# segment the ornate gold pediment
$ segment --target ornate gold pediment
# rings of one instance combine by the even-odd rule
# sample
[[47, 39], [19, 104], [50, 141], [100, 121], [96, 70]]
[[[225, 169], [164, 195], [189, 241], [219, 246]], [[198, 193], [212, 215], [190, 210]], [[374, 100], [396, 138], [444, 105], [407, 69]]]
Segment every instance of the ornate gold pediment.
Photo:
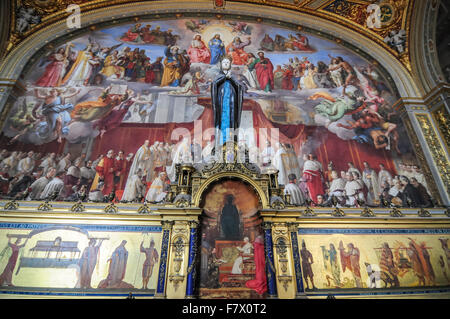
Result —
[[251, 186], [257, 195], [262, 209], [269, 208], [272, 202], [277, 203], [281, 201], [283, 205], [278, 205], [279, 209], [285, 209], [284, 196], [282, 196], [283, 190], [277, 183], [277, 171], [273, 171], [261, 173], [259, 167], [249, 162], [248, 152], [243, 146], [239, 146], [233, 142], [227, 142], [224, 146], [216, 155], [211, 157], [206, 163], [196, 164], [177, 164], [177, 185], [172, 185], [169, 198], [173, 198], [172, 204], [178, 207], [188, 207], [186, 206], [200, 207], [202, 199], [211, 186], [221, 180], [234, 179], [239, 180]]

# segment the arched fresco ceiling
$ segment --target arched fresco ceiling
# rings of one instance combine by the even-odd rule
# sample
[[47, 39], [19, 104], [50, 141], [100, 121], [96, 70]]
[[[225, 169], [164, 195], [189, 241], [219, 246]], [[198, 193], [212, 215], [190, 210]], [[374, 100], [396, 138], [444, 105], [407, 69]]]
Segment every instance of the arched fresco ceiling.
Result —
[[[296, 11], [310, 15], [314, 19], [324, 19], [344, 26], [373, 41], [387, 50], [398, 59], [411, 71], [408, 44], [410, 21], [414, 0], [298, 0], [281, 0], [277, 1], [263, 0], [246, 0], [236, 1], [214, 0], [200, 0], [199, 3], [210, 3], [211, 10], [215, 10], [220, 14], [220, 9], [225, 9], [233, 3], [243, 3], [270, 6], [284, 10]], [[9, 21], [9, 33], [6, 47], [1, 57], [8, 53], [26, 38], [44, 27], [68, 17], [72, 13], [65, 11], [70, 4], [78, 4], [82, 14], [101, 8], [110, 6], [141, 2], [133, 0], [116, 0], [112, 1], [100, 0], [10, 0], [3, 3], [2, 11], [9, 9], [12, 15], [2, 21]], [[402, 50], [392, 44], [392, 39], [395, 35], [404, 42]], [[379, 23], [370, 17], [375, 17], [377, 7], [379, 10]], [[150, 7], [154, 3], [163, 3], [169, 1], [146, 1]], [[26, 15], [27, 19], [27, 24], [21, 24], [20, 20]], [[179, 1], [181, 12], [183, 1]]]

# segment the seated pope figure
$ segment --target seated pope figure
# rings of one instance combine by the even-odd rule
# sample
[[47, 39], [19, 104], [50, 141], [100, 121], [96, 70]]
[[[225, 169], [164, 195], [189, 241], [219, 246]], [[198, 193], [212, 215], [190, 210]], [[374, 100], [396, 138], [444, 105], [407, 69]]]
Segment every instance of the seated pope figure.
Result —
[[244, 245], [241, 247], [237, 246], [236, 248], [238, 249], [240, 253], [238, 257], [234, 261], [232, 269], [231, 274], [242, 274], [243, 264], [244, 260], [246, 260], [250, 258], [252, 254], [252, 250], [253, 246], [249, 241], [249, 237], [244, 237]]

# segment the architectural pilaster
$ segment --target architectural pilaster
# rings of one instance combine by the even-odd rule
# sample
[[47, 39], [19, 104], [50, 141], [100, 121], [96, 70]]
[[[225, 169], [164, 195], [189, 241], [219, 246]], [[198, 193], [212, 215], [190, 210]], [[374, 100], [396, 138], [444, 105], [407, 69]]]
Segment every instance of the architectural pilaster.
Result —
[[301, 262], [300, 258], [297, 232], [298, 234], [298, 227], [296, 223], [287, 223], [290, 234], [292, 251], [292, 256], [294, 264], [295, 275], [296, 291], [296, 298], [306, 298], [304, 291], [303, 281], [302, 279]]
[[166, 298], [166, 284], [167, 262], [168, 258], [169, 248], [170, 235], [174, 221], [161, 221], [163, 232], [161, 247], [161, 253], [159, 269], [158, 275], [157, 288], [155, 298]]
[[167, 268], [167, 274], [166, 297], [170, 299], [180, 299], [185, 298], [187, 289], [187, 278], [190, 243], [190, 221], [182, 220], [175, 220], [171, 232]]
[[198, 227], [199, 223], [195, 221], [190, 221], [190, 236], [189, 249], [188, 266], [187, 275], [186, 294], [186, 298], [194, 298], [195, 290], [195, 286], [197, 274], [197, 264], [198, 257], [197, 259], [198, 247], [198, 236], [197, 238], [198, 231]]
[[268, 295], [269, 298], [277, 298], [276, 274], [276, 271], [274, 265], [273, 245], [272, 236], [272, 222], [263, 222], [265, 248], [266, 268], [267, 281]]
[[278, 295], [279, 299], [290, 299], [295, 298], [297, 292], [295, 278], [296, 280], [293, 258], [290, 232], [286, 222], [277, 222], [272, 224], [272, 232], [274, 247], [274, 256], [276, 275], [276, 279]]

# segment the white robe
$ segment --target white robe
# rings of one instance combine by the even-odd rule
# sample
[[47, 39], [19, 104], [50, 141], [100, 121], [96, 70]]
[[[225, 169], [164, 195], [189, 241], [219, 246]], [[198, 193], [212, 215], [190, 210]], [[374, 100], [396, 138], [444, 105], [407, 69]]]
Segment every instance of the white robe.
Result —
[[365, 184], [362, 179], [357, 179], [356, 181], [360, 186], [360, 192], [358, 193], [358, 197], [360, 200], [364, 200], [365, 201], [366, 199], [364, 195], [363, 189], [364, 191]]
[[[243, 76], [247, 79], [251, 88], [255, 89], [259, 89], [259, 85], [257, 79], [256, 71], [254, 68], [251, 72], [248, 68], [249, 67], [245, 67], [243, 72]], [[251, 60], [249, 64], [255, 60], [255, 58], [251, 58]]]
[[60, 178], [56, 177], [54, 177], [45, 187], [41, 194], [40, 198], [43, 200], [44, 200], [49, 196], [54, 194], [54, 192], [58, 192], [58, 194], [60, 194], [64, 187], [64, 183]]
[[80, 172], [80, 168], [79, 168], [76, 166], [70, 166], [68, 169], [67, 174], [79, 179], [81, 177]]
[[104, 200], [104, 196], [102, 192], [103, 191], [98, 190], [94, 190], [94, 191], [89, 192], [88, 199], [89, 201], [96, 202], [102, 202]]
[[29, 195], [28, 200], [38, 200], [41, 198], [41, 194], [50, 180], [47, 177], [43, 176], [41, 177], [35, 181], [30, 185], [31, 191]]
[[368, 200], [369, 204], [375, 204], [375, 201], [378, 201], [380, 194], [378, 180], [377, 174], [376, 174], [375, 170], [371, 169], [367, 169], [363, 170], [363, 172], [362, 179], [368, 190], [367, 202]]
[[20, 160], [17, 166], [17, 173], [23, 173], [25, 174], [30, 173], [32, 172], [35, 165], [35, 161], [31, 158], [27, 157]]
[[[344, 84], [342, 76], [342, 68], [338, 68], [338, 69], [329, 72], [333, 81], [336, 85], [338, 87], [342, 86]], [[331, 68], [333, 68], [337, 65], [335, 64], [330, 64], [329, 67]]]
[[355, 205], [360, 192], [362, 191], [361, 186], [356, 180], [351, 180], [353, 181], [348, 181], [345, 186], [345, 191], [346, 195], [350, 198], [347, 200], [347, 204], [353, 206]]
[[171, 182], [175, 182], [176, 178], [176, 164], [187, 163], [192, 163], [193, 161], [192, 156], [190, 150], [190, 144], [189, 146], [187, 142], [182, 141], [178, 146], [175, 151], [172, 155], [172, 165], [166, 168], [167, 174]]
[[381, 189], [384, 182], [388, 182], [389, 183], [392, 178], [392, 175], [388, 172], [390, 171], [384, 170], [380, 170], [378, 174], [378, 183], [380, 194], [382, 191], [382, 189]]
[[290, 200], [290, 204], [292, 204], [298, 206], [304, 204], [306, 197], [306, 196], [297, 184], [293, 183], [289, 183], [285, 186], [284, 190], [284, 194], [289, 194], [291, 195]]
[[330, 196], [342, 196], [345, 190], [346, 182], [347, 181], [342, 178], [337, 178], [332, 180], [329, 191], [330, 191]]
[[140, 177], [136, 174], [130, 177], [132, 178], [129, 177], [127, 181], [127, 185], [122, 196], [121, 200], [129, 201], [133, 201], [134, 200], [138, 197], [143, 195], [143, 193], [145, 190], [145, 186], [142, 182]]
[[40, 165], [40, 166], [44, 168], [44, 169], [43, 173], [46, 174], [51, 167], [55, 167], [56, 169], [56, 164], [55, 160], [50, 158], [51, 157], [46, 157], [48, 158], [44, 159]]
[[322, 171], [322, 167], [321, 163], [315, 160], [307, 160], [304, 162], [303, 173], [305, 173], [305, 171]]
[[86, 167], [81, 167], [80, 170], [80, 175], [83, 179], [84, 178], [88, 180], [91, 179], [93, 180], [95, 176], [96, 172], [94, 169]]
[[151, 160], [151, 152], [150, 147], [147, 147], [143, 144], [138, 150], [133, 158], [133, 162], [130, 168], [125, 188], [124, 189], [124, 194], [128, 192], [133, 193], [133, 189], [134, 185], [132, 185], [132, 178], [137, 172], [139, 168], [142, 172], [147, 171], [147, 176], [152, 173], [151, 170], [152, 163]]
[[126, 121], [126, 122], [141, 123], [142, 121], [142, 119], [140, 113], [140, 109], [139, 105], [135, 103], [129, 110], [130, 116]]
[[280, 147], [274, 155], [272, 164], [278, 171], [278, 184], [281, 185], [286, 185], [288, 182], [287, 170], [286, 169], [283, 162], [282, 157], [283, 154], [287, 154], [286, 150], [282, 147]]
[[65, 171], [69, 166], [71, 164], [70, 161], [64, 158], [62, 159], [58, 162], [57, 168], [57, 172]]
[[[234, 261], [232, 269], [231, 274], [242, 274], [242, 267], [243, 261], [244, 259], [248, 259], [249, 257], [238, 256]], [[243, 254], [250, 255], [253, 247], [251, 243], [249, 242], [240, 247], [235, 247]]]
[[10, 155], [12, 156], [10, 156], [2, 161], [2, 165], [6, 165], [5, 164], [9, 166], [8, 174], [12, 177], [16, 175], [17, 169], [18, 160], [16, 156]]
[[156, 177], [154, 181], [152, 183], [148, 191], [147, 192], [145, 199], [149, 202], [158, 202], [163, 200], [166, 194], [164, 191], [165, 182], [161, 179], [162, 178]]

